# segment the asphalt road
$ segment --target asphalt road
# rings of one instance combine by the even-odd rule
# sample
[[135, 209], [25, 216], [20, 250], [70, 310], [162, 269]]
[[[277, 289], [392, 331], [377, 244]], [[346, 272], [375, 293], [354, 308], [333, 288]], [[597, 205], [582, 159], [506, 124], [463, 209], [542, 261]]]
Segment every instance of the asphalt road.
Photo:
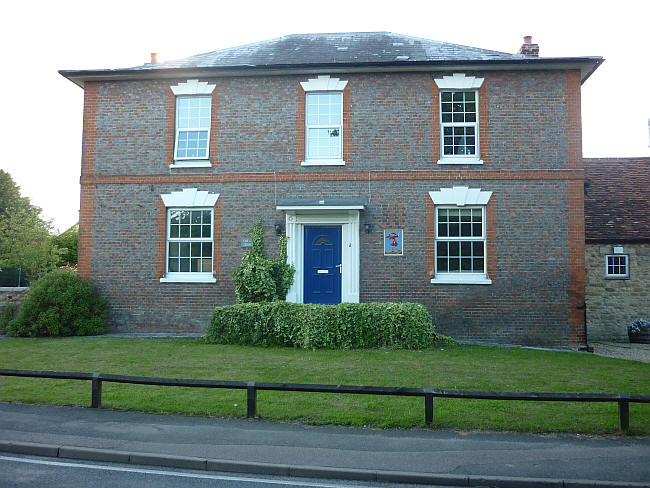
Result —
[[[97, 463], [17, 455], [8, 455], [0, 454], [0, 485], [4, 488], [25, 488], [29, 487], [66, 488], [72, 487], [79, 488], [197, 488], [213, 487], [226, 488], [365, 488], [378, 485], [359, 482], [311, 479], [305, 480], [293, 478], [268, 477], [199, 471], [116, 464], [112, 463]], [[380, 486], [388, 488], [395, 485], [383, 483]], [[407, 488], [413, 485], [398, 485], [402, 488]]]
[[[142, 453], [158, 457], [184, 456], [228, 463], [260, 463], [270, 466], [284, 466], [281, 476], [302, 470], [297, 476], [329, 476], [320, 472], [305, 475], [305, 469], [320, 467], [334, 471], [355, 469], [373, 472], [409, 473], [425, 475], [534, 478], [562, 480], [587, 480], [641, 483], [650, 488], [650, 438], [567, 435], [560, 434], [540, 436], [527, 434], [414, 429], [407, 430], [391, 429], [384, 430], [326, 426], [320, 427], [266, 422], [261, 420], [226, 419], [147, 414], [99, 409], [12, 404], [0, 402], [0, 442], [7, 446], [1, 456], [13, 456], [17, 453], [45, 455], [41, 452], [12, 450], [8, 443], [22, 442], [56, 446], [51, 461], [72, 462], [83, 457], [69, 453], [71, 449], [105, 450], [124, 454], [132, 466], [144, 463]], [[120, 459], [85, 457], [105, 461], [127, 462]], [[194, 468], [181, 464], [157, 464]]]

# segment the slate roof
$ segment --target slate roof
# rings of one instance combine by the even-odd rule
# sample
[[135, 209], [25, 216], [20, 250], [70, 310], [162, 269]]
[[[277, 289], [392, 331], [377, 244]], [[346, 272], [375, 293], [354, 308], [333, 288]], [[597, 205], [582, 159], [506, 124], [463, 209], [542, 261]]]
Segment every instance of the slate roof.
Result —
[[127, 69], [138, 70], [176, 68], [256, 66], [342, 64], [363, 63], [424, 62], [459, 60], [485, 61], [499, 59], [523, 59], [523, 55], [506, 53], [386, 32], [352, 32], [348, 33], [313, 34], [296, 34], [196, 55], [183, 59], [165, 62], [154, 65], [148, 64]]
[[512, 65], [524, 65], [528, 68], [543, 69], [569, 65], [574, 69], [581, 69], [583, 83], [602, 61], [602, 57], [534, 57], [483, 49], [387, 32], [351, 32], [345, 33], [311, 34], [296, 34], [191, 56], [187, 58], [157, 63], [150, 63], [128, 68], [92, 70], [62, 70], [58, 72], [83, 87], [83, 80], [98, 79], [131, 79], [149, 76], [164, 76], [172, 70], [177, 70], [177, 76], [182, 71], [195, 75], [210, 72], [237, 70], [336, 69], [340, 68], [435, 65], [451, 66], [472, 65], [504, 65], [504, 69]]
[[650, 158], [612, 158], [592, 159], [584, 158], [585, 178], [585, 234], [587, 242], [599, 242], [650, 241]]

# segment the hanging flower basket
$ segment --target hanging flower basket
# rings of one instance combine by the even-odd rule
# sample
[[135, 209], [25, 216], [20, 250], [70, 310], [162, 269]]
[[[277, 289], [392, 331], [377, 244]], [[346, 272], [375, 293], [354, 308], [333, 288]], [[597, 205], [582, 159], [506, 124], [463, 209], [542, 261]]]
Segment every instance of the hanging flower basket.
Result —
[[632, 343], [637, 343], [650, 344], [650, 321], [643, 319], [638, 319], [631, 323], [627, 326], [629, 340]]

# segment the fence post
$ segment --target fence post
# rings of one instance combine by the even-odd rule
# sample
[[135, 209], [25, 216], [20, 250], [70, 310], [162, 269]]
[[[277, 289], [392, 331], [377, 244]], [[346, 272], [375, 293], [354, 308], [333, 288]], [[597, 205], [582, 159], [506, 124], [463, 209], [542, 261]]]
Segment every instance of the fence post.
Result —
[[247, 382], [247, 418], [254, 418], [256, 415], [256, 394], [257, 388], [256, 390], [255, 382]]
[[629, 402], [625, 400], [618, 400], [619, 414], [619, 429], [622, 431], [629, 431]]
[[98, 373], [93, 373], [92, 378], [92, 389], [91, 408], [100, 408], [101, 404], [102, 382], [100, 378], [99, 380], [100, 374]]
[[425, 396], [424, 394], [425, 402], [425, 425], [431, 425], [433, 421], [433, 391], [430, 389], [425, 389]]

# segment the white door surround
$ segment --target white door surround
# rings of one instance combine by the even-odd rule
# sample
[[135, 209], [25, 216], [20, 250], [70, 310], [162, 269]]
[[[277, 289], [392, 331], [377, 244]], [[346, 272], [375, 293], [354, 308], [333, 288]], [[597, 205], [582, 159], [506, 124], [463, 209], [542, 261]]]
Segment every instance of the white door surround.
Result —
[[342, 225], [342, 266], [341, 301], [359, 303], [359, 209], [336, 210], [332, 209], [299, 209], [291, 210], [284, 208], [279, 208], [286, 211], [286, 226], [288, 262], [294, 265], [296, 270], [294, 278], [294, 282], [287, 295], [286, 300], [290, 302], [303, 303], [304, 249], [304, 225]]

